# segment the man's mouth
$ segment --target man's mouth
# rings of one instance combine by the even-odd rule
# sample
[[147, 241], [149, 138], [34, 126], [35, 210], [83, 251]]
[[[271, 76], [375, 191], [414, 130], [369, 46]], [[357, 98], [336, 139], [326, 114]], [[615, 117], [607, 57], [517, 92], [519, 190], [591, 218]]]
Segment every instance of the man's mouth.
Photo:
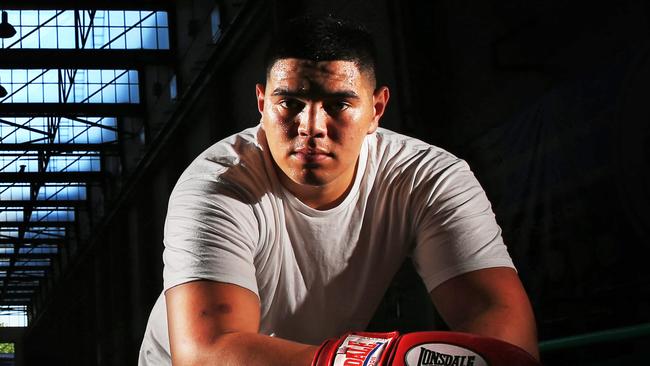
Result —
[[292, 156], [301, 161], [308, 162], [319, 162], [332, 157], [329, 152], [323, 149], [315, 148], [301, 147], [296, 149], [292, 152]]

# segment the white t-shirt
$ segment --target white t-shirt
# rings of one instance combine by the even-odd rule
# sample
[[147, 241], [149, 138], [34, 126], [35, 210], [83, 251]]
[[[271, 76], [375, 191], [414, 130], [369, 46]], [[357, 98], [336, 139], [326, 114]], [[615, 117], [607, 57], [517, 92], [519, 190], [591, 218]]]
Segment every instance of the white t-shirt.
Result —
[[[501, 232], [484, 192], [465, 162], [441, 149], [418, 140], [383, 129], [367, 136], [362, 147], [353, 186], [346, 198], [335, 208], [320, 211], [306, 206], [281, 185], [274, 169], [263, 131], [259, 126], [242, 131], [208, 148], [182, 174], [170, 197], [164, 236], [164, 290], [192, 280], [204, 279], [235, 284], [251, 290], [259, 296], [261, 307], [260, 333], [316, 345], [329, 337], [337, 336], [349, 330], [363, 330], [371, 318], [394, 275], [407, 256], [412, 256], [415, 267], [429, 291], [451, 277], [477, 269], [502, 266], [514, 267], [501, 237]], [[152, 310], [140, 352], [140, 365], [170, 365], [164, 297], [162, 293]]]

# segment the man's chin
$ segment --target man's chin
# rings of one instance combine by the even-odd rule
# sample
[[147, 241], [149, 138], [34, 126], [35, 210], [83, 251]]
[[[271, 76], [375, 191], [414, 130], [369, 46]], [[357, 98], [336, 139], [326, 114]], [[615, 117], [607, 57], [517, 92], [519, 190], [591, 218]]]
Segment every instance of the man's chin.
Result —
[[330, 169], [318, 163], [309, 163], [305, 164], [301, 164], [286, 172], [285, 173], [295, 184], [316, 187], [326, 186], [330, 181], [329, 176], [332, 174], [327, 174]]
[[327, 185], [328, 181], [323, 177], [317, 175], [315, 174], [310, 173], [297, 177], [292, 178], [293, 182], [299, 185], [315, 187], [321, 187]]

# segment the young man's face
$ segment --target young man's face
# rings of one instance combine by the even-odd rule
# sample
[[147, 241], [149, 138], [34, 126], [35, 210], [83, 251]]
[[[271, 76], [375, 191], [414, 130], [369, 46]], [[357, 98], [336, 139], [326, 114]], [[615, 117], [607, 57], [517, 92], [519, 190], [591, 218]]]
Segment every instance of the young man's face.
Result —
[[388, 99], [388, 90], [384, 87], [374, 90], [374, 81], [351, 61], [324, 61], [320, 62], [298, 59], [280, 59], [272, 67], [267, 78], [266, 86], [257, 85], [258, 108], [262, 116], [262, 124], [272, 156], [281, 173], [283, 182], [297, 185], [320, 186], [334, 185], [347, 188], [354, 176], [357, 159], [365, 136], [375, 131]]

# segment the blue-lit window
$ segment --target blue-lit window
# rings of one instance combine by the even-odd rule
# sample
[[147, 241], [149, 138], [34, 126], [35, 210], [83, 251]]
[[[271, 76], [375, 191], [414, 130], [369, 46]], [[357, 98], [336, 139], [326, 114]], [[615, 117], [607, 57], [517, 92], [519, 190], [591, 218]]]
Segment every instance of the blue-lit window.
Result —
[[167, 13], [162, 11], [112, 10], [80, 11], [70, 10], [7, 10], [8, 20], [16, 29], [16, 35], [7, 39], [0, 39], [0, 48], [59, 49], [169, 49], [169, 29]]
[[[58, 207], [56, 208], [38, 208], [32, 211], [29, 222], [35, 222], [39, 221], [48, 222], [70, 222], [75, 220], [74, 208]], [[24, 209], [20, 208], [0, 208], [0, 222], [20, 222], [24, 221]]]
[[169, 83], [170, 99], [174, 102], [177, 98], [178, 91], [177, 86], [177, 82], [176, 75], [173, 75]]
[[[10, 222], [23, 221], [23, 212], [24, 212], [22, 208], [4, 208], [0, 209], [0, 222]], [[2, 200], [1, 196], [0, 198], [0, 202]]]
[[74, 221], [75, 217], [74, 213], [74, 209], [70, 208], [50, 208], [46, 209], [46, 208], [33, 210], [30, 219], [31, 222], [41, 221], [46, 222], [58, 222], [62, 221], [67, 222]]
[[[25, 277], [45, 277], [47, 271], [43, 270], [14, 270], [12, 276], [14, 276], [18, 278]], [[26, 300], [29, 301], [29, 299]]]
[[[12, 184], [2, 183], [0, 186], [0, 201], [9, 200], [30, 200], [30, 188], [29, 184]], [[6, 220], [9, 221], [14, 221], [12, 220]]]
[[212, 39], [215, 44], [219, 39], [220, 38], [222, 33], [221, 26], [221, 15], [220, 10], [218, 6], [215, 6], [211, 12], [210, 17]]
[[[37, 279], [32, 281], [16, 281], [8, 282], [7, 285], [8, 288], [17, 287], [35, 287], [40, 285], [40, 283]], [[3, 284], [4, 281], [0, 281], [0, 284]]]
[[[37, 173], [46, 179], [49, 173], [83, 172], [99, 172], [102, 168], [102, 149], [91, 146], [77, 147], [77, 144], [110, 144], [118, 141], [118, 119], [110, 116], [64, 116], [12, 117], [0, 114], [0, 143], [5, 145], [4, 151], [0, 152], [0, 172], [16, 183], [0, 182], [0, 220], [13, 226], [0, 228], [0, 238], [9, 243], [0, 245], [0, 269], [0, 289], [4, 288], [5, 300], [29, 303], [33, 294], [37, 291], [59, 252], [59, 245], [64, 245], [72, 225], [60, 223], [74, 222], [76, 209], [72, 207], [32, 207], [34, 202], [42, 201], [41, 205], [65, 205], [67, 200], [84, 200], [88, 197], [86, 183], [76, 182], [57, 183], [29, 182]], [[125, 50], [119, 54], [138, 54], [137, 50], [168, 50], [170, 46], [168, 14], [162, 11], [114, 10], [4, 10], [8, 12], [8, 21], [17, 29], [17, 34], [10, 38], [0, 39], [0, 59], [3, 52], [11, 53], [10, 49], [91, 50]], [[138, 104], [141, 100], [138, 70], [92, 69], [36, 69], [0, 69], [0, 84], [9, 93], [0, 99], [0, 103], [105, 104]], [[11, 307], [23, 321], [22, 326], [26, 325], [26, 307]], [[43, 148], [43, 144], [75, 144], [74, 148]], [[28, 104], [15, 115], [34, 115]], [[2, 201], [25, 201], [25, 207], [11, 207], [21, 204], [16, 202], [3, 206]], [[50, 174], [59, 180], [64, 174]], [[82, 175], [71, 174], [69, 179]], [[65, 51], [51, 51], [65, 55]], [[88, 51], [89, 55], [102, 53]], [[125, 131], [121, 136], [133, 134]], [[53, 245], [40, 244], [40, 240]]]
[[0, 228], [0, 238], [17, 238], [19, 237], [19, 233], [17, 228], [7, 228], [4, 227]]
[[[100, 157], [99, 152], [65, 152], [58, 155], [49, 156], [49, 160], [45, 170], [47, 172], [93, 172], [100, 171]], [[39, 155], [34, 153], [13, 154], [0, 154], [0, 172], [39, 172]]]
[[19, 254], [58, 254], [58, 247], [55, 245], [42, 245], [34, 246], [30, 244], [21, 246], [19, 250]]
[[25, 267], [46, 266], [50, 265], [51, 263], [50, 259], [48, 258], [34, 259], [29, 259], [21, 258], [16, 261], [16, 266]]
[[35, 291], [35, 289], [23, 289], [17, 290], [19, 289], [16, 289], [12, 290], [7, 290], [6, 293], [9, 294], [33, 294]]
[[47, 228], [32, 228], [24, 233], [24, 237], [30, 239], [60, 239], [65, 238], [65, 228], [57, 228], [49, 227]]
[[[14, 289], [12, 290], [6, 290], [5, 293], [11, 295], [31, 296], [35, 293], [35, 289]], [[24, 325], [13, 325], [16, 326], [26, 326], [26, 324], [22, 324]]]
[[40, 188], [37, 196], [37, 200], [86, 200], [86, 188], [84, 184], [74, 183], [66, 183], [62, 184], [58, 183], [48, 183], [41, 187]]
[[[65, 228], [43, 227], [44, 228], [32, 227], [25, 231], [24, 232], [24, 238], [32, 239], [37, 238], [44, 238], [48, 239], [65, 238]], [[0, 237], [5, 238], [19, 238], [20, 236], [18, 228], [0, 228]]]
[[14, 305], [12, 306], [3, 306], [0, 310], [0, 323], [4, 324], [4, 326], [13, 327], [22, 327], [27, 326], [26, 306], [18, 306]]
[[[38, 200], [82, 200], [86, 199], [86, 189], [85, 184], [79, 183], [47, 183], [39, 188], [36, 198]], [[0, 186], [0, 200], [31, 200], [31, 187], [26, 183], [2, 183]]]
[[134, 70], [117, 70], [75, 69], [71, 70], [57, 69], [0, 69], [0, 78], [2, 85], [9, 94], [3, 98], [0, 103], [139, 103], [138, 72]]
[[48, 172], [83, 172], [100, 171], [100, 157], [98, 152], [72, 152], [68, 154], [51, 157], [47, 169]]
[[61, 117], [0, 117], [0, 143], [10, 144], [25, 143], [75, 143], [79, 144], [90, 143], [94, 144], [112, 142], [117, 141], [117, 122], [115, 117], [79, 117], [72, 119]]
[[[10, 299], [13, 301], [22, 302], [28, 302], [32, 299], [29, 297], [18, 297]], [[16, 277], [27, 278], [37, 277], [39, 276], [35, 276], [22, 275]]]

